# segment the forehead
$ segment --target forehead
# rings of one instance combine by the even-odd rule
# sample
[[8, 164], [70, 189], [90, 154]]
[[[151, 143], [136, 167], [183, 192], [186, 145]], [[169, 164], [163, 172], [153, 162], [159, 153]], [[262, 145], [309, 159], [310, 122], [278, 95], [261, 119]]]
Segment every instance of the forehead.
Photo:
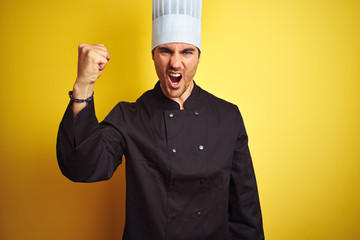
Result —
[[196, 50], [197, 48], [197, 47], [191, 44], [185, 43], [179, 43], [175, 42], [177, 43], [169, 43], [163, 44], [158, 46], [158, 48], [166, 48], [176, 51], [180, 51], [186, 49], [192, 49]]

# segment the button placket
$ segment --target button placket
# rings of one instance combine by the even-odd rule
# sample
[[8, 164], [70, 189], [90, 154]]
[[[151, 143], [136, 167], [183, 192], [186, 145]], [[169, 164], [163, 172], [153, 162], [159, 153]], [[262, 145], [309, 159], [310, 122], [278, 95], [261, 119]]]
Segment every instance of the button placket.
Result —
[[173, 212], [170, 216], [170, 220], [172, 220], [172, 221], [176, 219], [176, 214], [174, 213]]

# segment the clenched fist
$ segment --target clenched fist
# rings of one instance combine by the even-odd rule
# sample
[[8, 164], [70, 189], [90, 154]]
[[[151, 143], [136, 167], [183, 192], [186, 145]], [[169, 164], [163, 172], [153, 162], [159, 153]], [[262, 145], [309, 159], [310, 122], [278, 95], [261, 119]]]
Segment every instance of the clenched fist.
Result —
[[110, 59], [110, 55], [108, 52], [106, 47], [102, 44], [97, 44], [89, 45], [84, 43], [80, 43], [78, 49], [78, 74], [77, 78], [82, 81], [86, 84], [94, 84], [96, 80], [102, 73], [107, 63]]
[[[107, 63], [110, 59], [110, 55], [106, 47], [102, 44], [96, 44], [88, 45], [90, 44], [81, 43], [78, 47], [78, 72], [77, 76], [76, 81], [73, 88], [73, 97], [80, 99], [85, 99], [91, 96], [93, 92], [95, 82], [101, 75]], [[75, 114], [87, 105], [84, 103], [79, 103], [77, 104], [73, 104], [73, 109]]]

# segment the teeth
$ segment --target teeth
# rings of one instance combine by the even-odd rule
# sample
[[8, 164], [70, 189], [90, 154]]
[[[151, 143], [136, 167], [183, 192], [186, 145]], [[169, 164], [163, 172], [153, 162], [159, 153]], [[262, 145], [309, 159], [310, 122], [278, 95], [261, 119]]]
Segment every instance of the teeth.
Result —
[[178, 73], [170, 73], [169, 75], [172, 77], [179, 77], [182, 75]]

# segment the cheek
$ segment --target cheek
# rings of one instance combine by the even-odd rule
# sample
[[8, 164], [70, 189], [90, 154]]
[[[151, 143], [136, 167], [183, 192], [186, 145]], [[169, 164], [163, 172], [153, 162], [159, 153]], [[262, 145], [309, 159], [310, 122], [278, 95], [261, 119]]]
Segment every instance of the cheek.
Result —
[[161, 74], [163, 74], [164, 70], [164, 66], [162, 65], [160, 61], [156, 61], [155, 64], [155, 69], [158, 75]]
[[160, 71], [165, 72], [167, 67], [166, 63], [164, 62], [166, 61], [159, 61], [161, 60], [157, 61], [156, 65], [156, 69], [158, 69]]
[[190, 62], [186, 65], [186, 69], [188, 73], [189, 74], [194, 75], [196, 71], [198, 65], [198, 61], [192, 61]]

